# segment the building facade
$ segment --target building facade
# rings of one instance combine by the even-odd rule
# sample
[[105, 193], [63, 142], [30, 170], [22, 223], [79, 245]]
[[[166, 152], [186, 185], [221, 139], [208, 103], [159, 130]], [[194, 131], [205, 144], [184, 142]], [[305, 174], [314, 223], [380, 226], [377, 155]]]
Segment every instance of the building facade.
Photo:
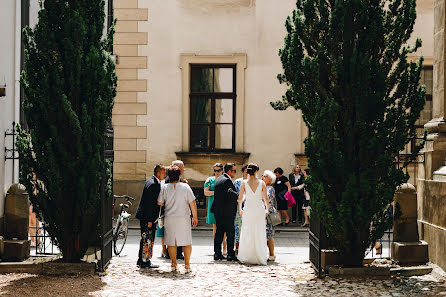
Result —
[[446, 62], [444, 54], [446, 43], [445, 31], [446, 25], [445, 15], [446, 9], [445, 0], [435, 0], [433, 8], [434, 14], [434, 33], [433, 58], [434, 64], [432, 110], [432, 119], [423, 126], [428, 132], [427, 141], [424, 147], [424, 161], [419, 171], [419, 178], [417, 181], [418, 215], [419, 231], [420, 237], [429, 243], [429, 260], [446, 270], [446, 162], [446, 107], [445, 84], [445, 70]]
[[20, 120], [20, 85], [19, 85], [21, 58], [21, 39], [22, 17], [22, 2], [14, 0], [5, 0], [0, 2], [0, 34], [2, 41], [0, 44], [0, 235], [3, 227], [5, 196], [8, 189], [12, 184], [18, 182], [18, 161], [14, 161], [9, 157], [13, 157], [12, 152], [8, 150], [13, 148], [12, 136], [4, 134], [12, 131], [14, 122], [18, 123]]
[[[156, 163], [170, 164], [174, 159], [182, 159], [186, 164], [185, 176], [195, 190], [203, 216], [206, 203], [202, 193], [203, 183], [212, 172], [212, 164], [216, 162], [234, 162], [239, 165], [248, 162], [257, 162], [263, 170], [281, 166], [288, 174], [294, 164], [306, 165], [303, 142], [309, 133], [298, 110], [274, 111], [268, 102], [279, 99], [286, 89], [275, 79], [281, 68], [278, 51], [283, 45], [285, 19], [293, 11], [295, 0], [270, 1], [266, 0], [114, 0], [114, 17], [118, 19], [113, 50], [117, 58], [118, 92], [113, 113], [115, 161], [114, 166], [114, 186], [116, 194], [128, 194], [139, 199], [144, 181], [152, 175], [152, 169]], [[420, 237], [429, 242], [430, 260], [446, 269], [446, 222], [445, 189], [446, 132], [445, 115], [446, 98], [444, 92], [445, 0], [418, 0], [417, 11], [418, 15], [411, 43], [417, 36], [423, 39], [423, 47], [410, 59], [416, 59], [422, 55], [425, 59], [422, 81], [427, 87], [427, 102], [419, 121], [420, 132], [426, 128], [430, 134], [424, 150], [425, 159], [418, 172], [419, 178], [410, 181], [417, 185]], [[0, 234], [3, 221], [5, 194], [11, 184], [18, 182], [18, 163], [8, 159], [6, 150], [12, 148], [12, 138], [4, 134], [16, 122], [20, 122], [20, 90], [19, 81], [22, 57], [21, 30], [25, 24], [37, 22], [38, 0], [2, 0], [0, 4], [0, 54]], [[6, 91], [2, 97], [2, 86]]]
[[[181, 159], [185, 162], [185, 174], [198, 198], [199, 207], [204, 209], [206, 202], [202, 193], [203, 182], [212, 174], [212, 165], [216, 162], [234, 162], [239, 165], [248, 162], [257, 162], [262, 170], [282, 167], [287, 175], [295, 164], [306, 165], [304, 142], [309, 133], [300, 112], [291, 108], [285, 111], [274, 111], [269, 102], [280, 99], [286, 88], [278, 82], [276, 77], [282, 70], [278, 52], [283, 45], [286, 17], [291, 14], [295, 6], [295, 0], [270, 1], [266, 0], [200, 0], [176, 1], [114, 0], [114, 11], [117, 21], [114, 51], [117, 56], [118, 92], [113, 113], [115, 140], [114, 186], [117, 193], [125, 193], [139, 198], [144, 180], [151, 176], [154, 165], [158, 163], [169, 165], [172, 160]], [[423, 38], [423, 47], [410, 59], [416, 59], [422, 54], [426, 59], [422, 82], [427, 84], [428, 93], [432, 94], [433, 36], [433, 0], [419, 1], [417, 10], [418, 14], [412, 41], [417, 37]], [[432, 95], [429, 100], [418, 124], [422, 132], [423, 125], [431, 119]]]

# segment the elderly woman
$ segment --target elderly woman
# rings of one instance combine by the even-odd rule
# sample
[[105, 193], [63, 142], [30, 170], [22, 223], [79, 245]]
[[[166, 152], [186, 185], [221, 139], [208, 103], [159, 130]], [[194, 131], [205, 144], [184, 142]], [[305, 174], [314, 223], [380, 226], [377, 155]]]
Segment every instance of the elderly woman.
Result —
[[[276, 178], [275, 174], [269, 170], [265, 170], [262, 176], [262, 180], [265, 182], [267, 193], [269, 199], [269, 203], [268, 210], [269, 214], [274, 213], [276, 209], [275, 208], [275, 191], [272, 185], [275, 182]], [[269, 256], [268, 261], [275, 261], [276, 257], [274, 251], [274, 240], [273, 236], [275, 235], [275, 231], [274, 226], [267, 223], [266, 225], [267, 231], [267, 243], [269, 251]]]
[[190, 216], [192, 211], [192, 224], [194, 227], [198, 225], [197, 212], [197, 208], [194, 195], [189, 185], [185, 183], [180, 183], [181, 169], [177, 166], [172, 166], [167, 171], [170, 183], [163, 185], [158, 200], [158, 204], [165, 207], [164, 225], [165, 229], [165, 243], [168, 247], [168, 252], [172, 262], [171, 267], [173, 272], [177, 272], [177, 246], [183, 246], [186, 273], [191, 272], [190, 263], [190, 258], [192, 250], [192, 241]]

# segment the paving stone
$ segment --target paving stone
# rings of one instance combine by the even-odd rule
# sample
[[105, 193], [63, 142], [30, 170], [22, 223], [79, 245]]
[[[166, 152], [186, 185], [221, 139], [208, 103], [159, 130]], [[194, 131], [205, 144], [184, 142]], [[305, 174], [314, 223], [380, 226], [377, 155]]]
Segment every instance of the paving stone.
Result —
[[[276, 251], [278, 256], [277, 262], [264, 266], [247, 266], [236, 263], [216, 262], [212, 261], [212, 240], [203, 236], [200, 240], [200, 246], [193, 246], [192, 263], [193, 273], [185, 274], [183, 261], [179, 261], [179, 273], [170, 272], [170, 261], [157, 257], [161, 251], [159, 243], [155, 244], [153, 263], [161, 266], [159, 269], [140, 269], [136, 267], [138, 244], [137, 237], [133, 234], [128, 240], [121, 257], [113, 258], [105, 274], [101, 276], [79, 277], [33, 275], [20, 273], [3, 275], [0, 279], [0, 296], [277, 296], [340, 296], [344, 297], [363, 296], [446, 296], [446, 281], [435, 278], [432, 274], [408, 277], [401, 276], [384, 279], [346, 279], [326, 277], [322, 280], [316, 277], [309, 263], [304, 263], [308, 258], [308, 248], [296, 245], [287, 251], [278, 243]], [[282, 238], [278, 238], [276, 242], [280, 242]]]

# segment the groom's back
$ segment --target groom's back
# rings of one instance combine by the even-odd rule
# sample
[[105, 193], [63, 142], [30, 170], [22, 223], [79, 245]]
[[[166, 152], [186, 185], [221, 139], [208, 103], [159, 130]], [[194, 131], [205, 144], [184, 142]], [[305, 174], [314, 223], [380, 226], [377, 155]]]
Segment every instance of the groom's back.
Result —
[[230, 179], [228, 177], [223, 174], [216, 179], [214, 187], [214, 203], [216, 203], [216, 212], [215, 214], [224, 216], [229, 214], [228, 213], [229, 208], [227, 196], [228, 194], [228, 187], [227, 183], [229, 179], [230, 182]]

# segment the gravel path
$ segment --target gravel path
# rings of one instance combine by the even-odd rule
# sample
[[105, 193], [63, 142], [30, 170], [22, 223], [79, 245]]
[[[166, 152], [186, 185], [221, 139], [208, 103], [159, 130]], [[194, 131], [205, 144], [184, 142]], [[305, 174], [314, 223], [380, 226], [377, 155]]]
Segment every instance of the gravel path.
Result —
[[202, 264], [194, 264], [192, 274], [186, 274], [182, 266], [178, 274], [170, 272], [168, 265], [162, 265], [158, 270], [137, 269], [134, 265], [127, 265], [122, 259], [113, 260], [104, 276], [82, 277], [59, 277], [39, 276], [27, 274], [14, 274], [0, 275], [0, 296], [441, 296], [446, 296], [446, 282], [435, 279], [432, 275], [417, 277], [403, 278], [395, 277], [383, 280], [373, 279], [334, 279], [327, 277], [323, 279], [316, 279], [309, 264], [283, 265], [271, 265], [264, 267], [222, 263]]

